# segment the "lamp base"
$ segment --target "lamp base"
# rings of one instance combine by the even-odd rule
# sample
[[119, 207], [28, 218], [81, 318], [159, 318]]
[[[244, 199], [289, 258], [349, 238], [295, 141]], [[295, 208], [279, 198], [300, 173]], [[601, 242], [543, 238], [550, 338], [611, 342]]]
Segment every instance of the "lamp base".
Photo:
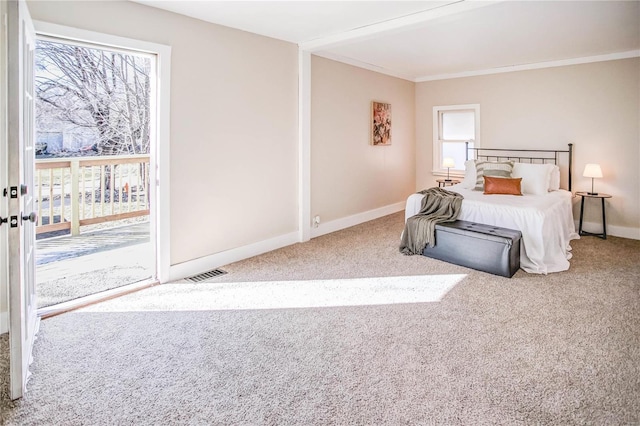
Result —
[[596, 192], [587, 192], [588, 195], [598, 195], [598, 193]]

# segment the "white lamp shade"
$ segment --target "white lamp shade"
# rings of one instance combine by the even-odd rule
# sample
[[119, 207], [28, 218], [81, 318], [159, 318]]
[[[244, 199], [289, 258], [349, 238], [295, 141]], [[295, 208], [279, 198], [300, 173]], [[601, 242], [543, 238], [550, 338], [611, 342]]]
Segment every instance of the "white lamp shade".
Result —
[[454, 168], [455, 166], [455, 162], [453, 158], [447, 157], [443, 159], [443, 167], [446, 168]]
[[584, 177], [595, 178], [601, 178], [603, 177], [601, 168], [599, 164], [586, 164], [583, 174]]

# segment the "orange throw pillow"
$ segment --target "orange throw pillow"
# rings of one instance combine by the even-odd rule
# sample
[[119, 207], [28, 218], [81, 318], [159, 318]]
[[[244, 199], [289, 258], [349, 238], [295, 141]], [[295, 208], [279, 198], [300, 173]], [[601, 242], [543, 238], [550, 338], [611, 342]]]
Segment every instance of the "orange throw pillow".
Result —
[[484, 176], [484, 194], [494, 194], [517, 195], [522, 195], [521, 188], [521, 182], [522, 178], [504, 178], [498, 177]]

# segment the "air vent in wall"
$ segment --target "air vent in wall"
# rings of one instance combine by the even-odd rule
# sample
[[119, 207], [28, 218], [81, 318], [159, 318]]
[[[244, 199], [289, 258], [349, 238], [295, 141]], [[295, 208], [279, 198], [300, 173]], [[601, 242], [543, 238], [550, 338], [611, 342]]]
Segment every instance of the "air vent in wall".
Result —
[[202, 282], [208, 279], [227, 274], [227, 272], [223, 270], [219, 269], [215, 269], [215, 270], [210, 271], [196, 275], [191, 277], [185, 278], [185, 280], [190, 282], [197, 283]]

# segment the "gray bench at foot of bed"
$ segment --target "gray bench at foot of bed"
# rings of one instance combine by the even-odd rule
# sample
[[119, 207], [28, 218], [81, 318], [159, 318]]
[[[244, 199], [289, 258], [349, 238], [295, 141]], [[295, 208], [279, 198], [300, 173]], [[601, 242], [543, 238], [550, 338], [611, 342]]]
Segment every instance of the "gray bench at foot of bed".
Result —
[[457, 221], [437, 224], [435, 228], [435, 247], [426, 247], [423, 252], [424, 256], [437, 259], [486, 272], [511, 278], [520, 267], [520, 247], [521, 235], [520, 231], [465, 221]]

